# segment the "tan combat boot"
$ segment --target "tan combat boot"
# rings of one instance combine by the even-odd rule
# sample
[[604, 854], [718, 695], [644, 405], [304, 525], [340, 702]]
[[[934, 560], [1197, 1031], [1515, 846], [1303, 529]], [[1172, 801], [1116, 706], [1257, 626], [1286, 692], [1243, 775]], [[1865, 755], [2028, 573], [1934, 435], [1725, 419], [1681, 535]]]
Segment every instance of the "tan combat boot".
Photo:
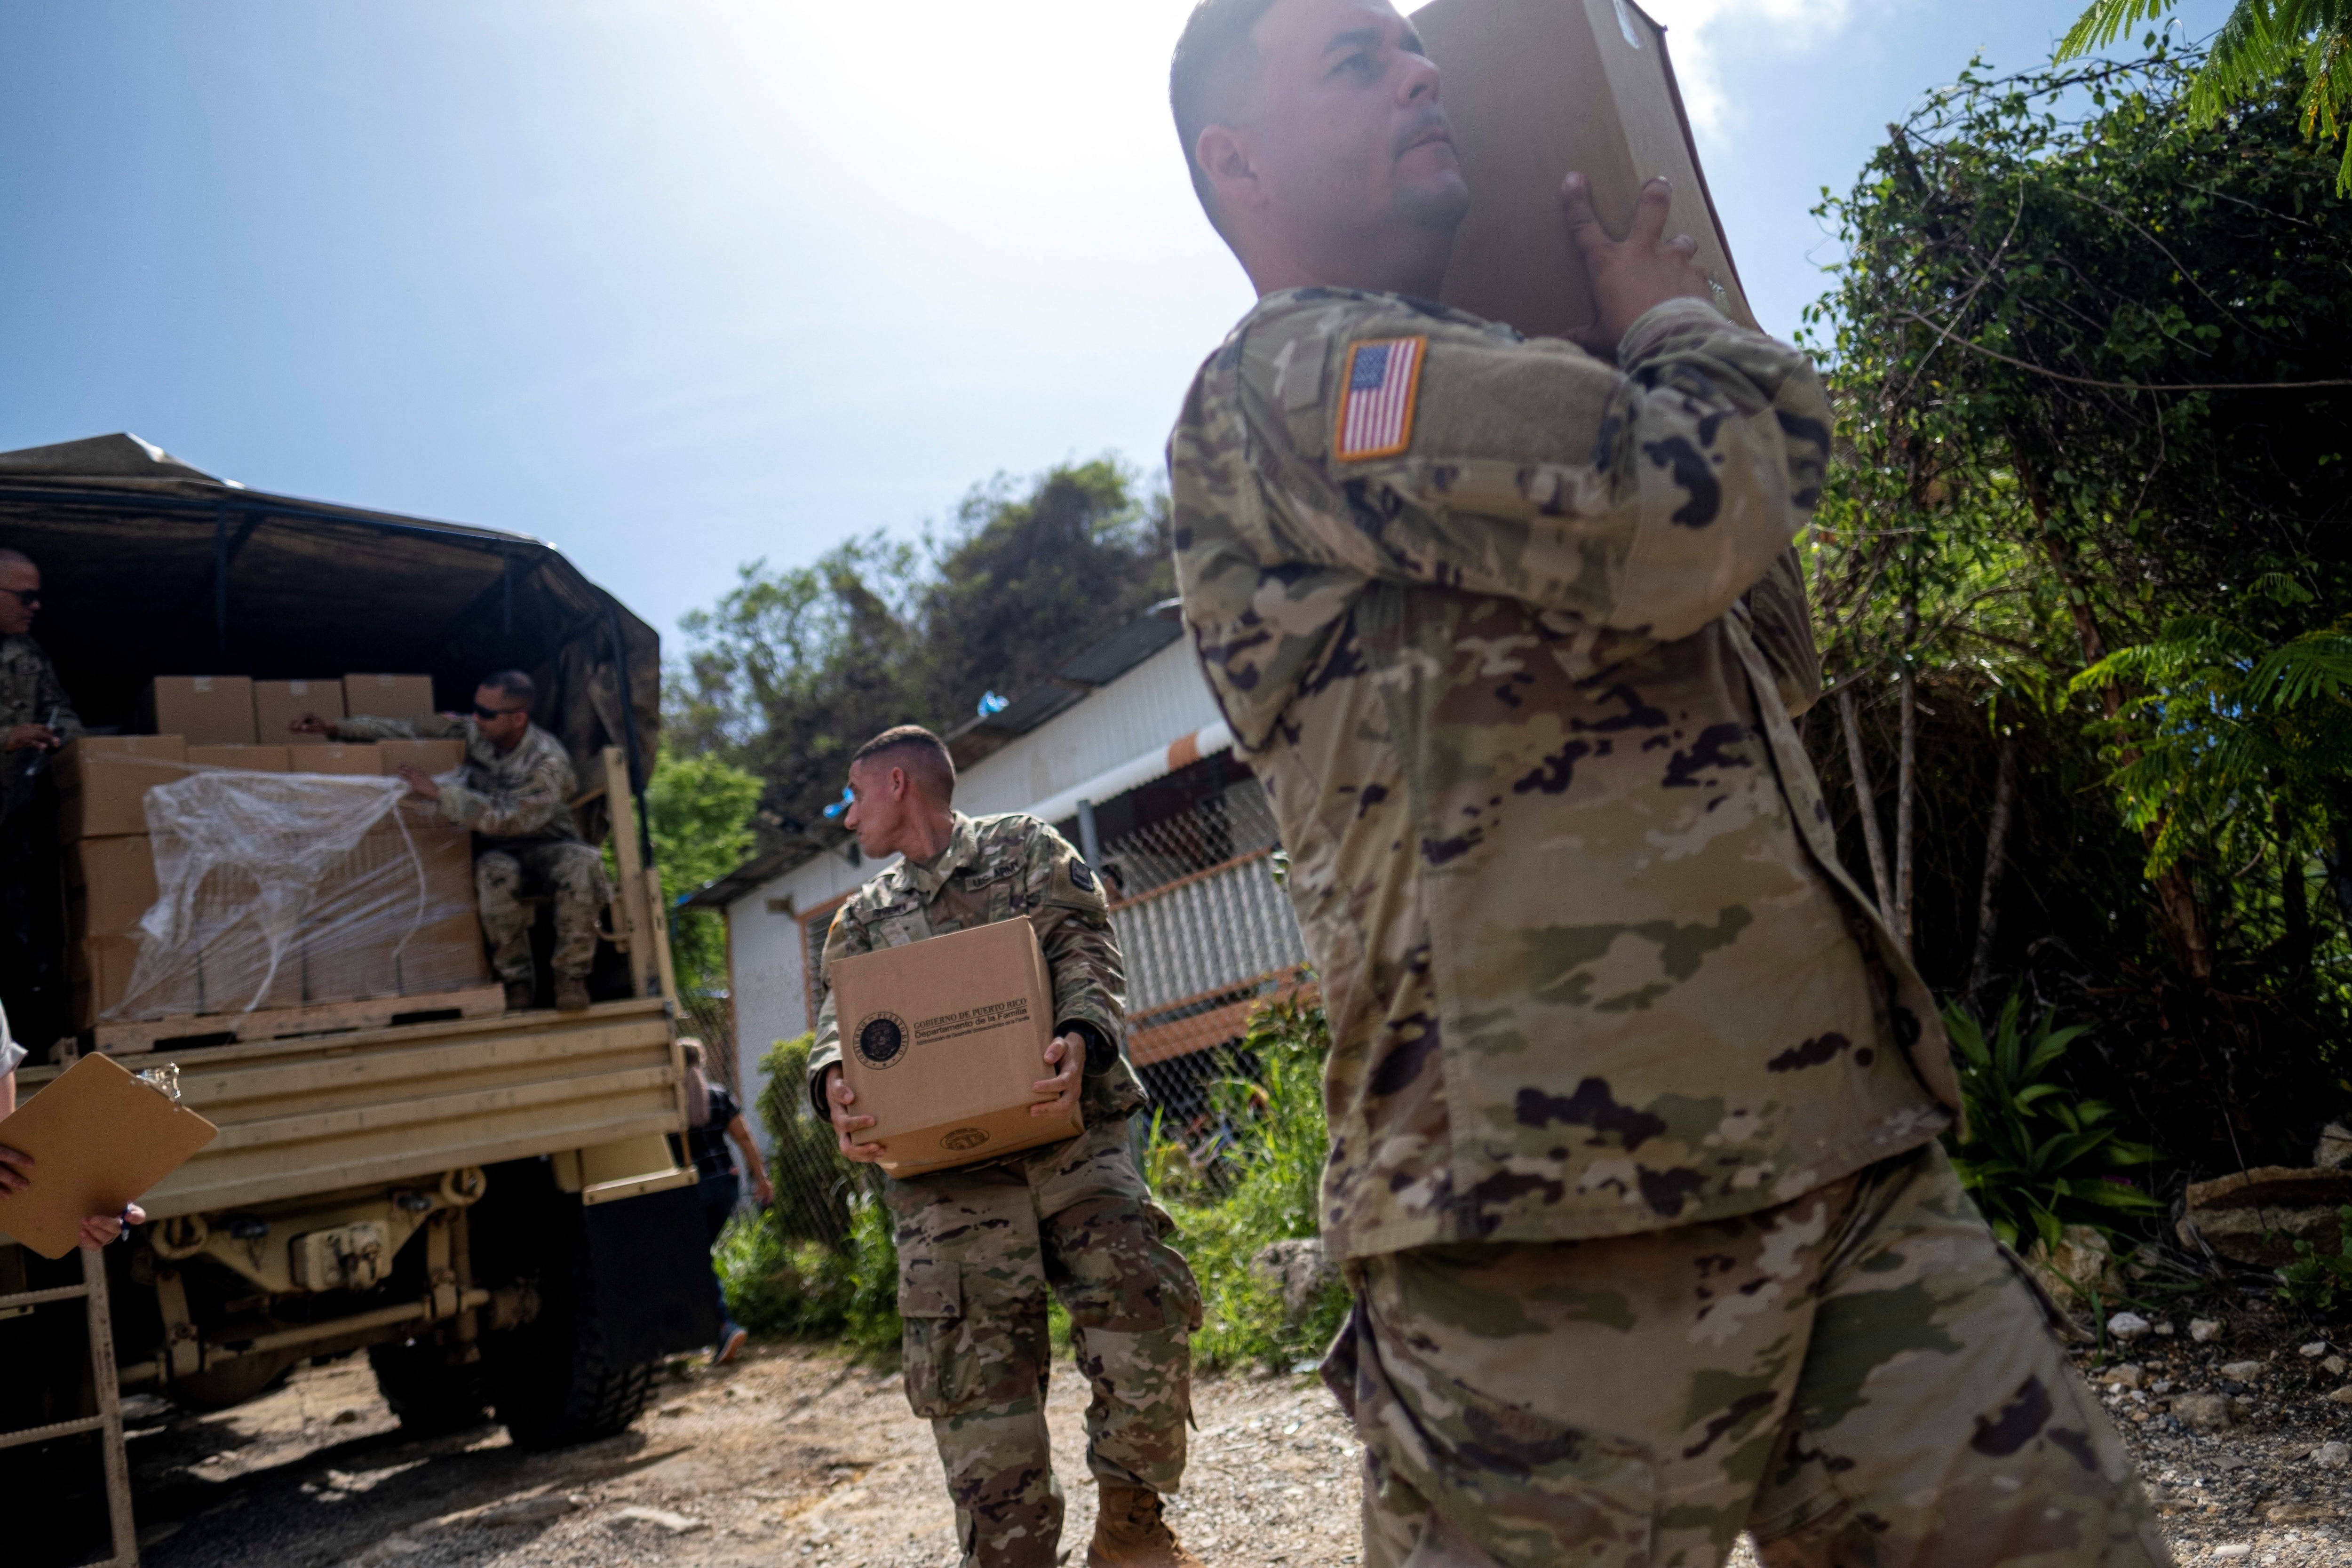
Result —
[[1087, 1568], [1205, 1568], [1200, 1560], [1178, 1542], [1162, 1518], [1160, 1495], [1150, 1489], [1105, 1482], [1099, 1487], [1099, 1510], [1094, 1536], [1086, 1559]]
[[560, 1011], [573, 1012], [587, 1009], [591, 1004], [587, 983], [584, 976], [558, 974], [554, 981], [555, 1007]]
[[526, 980], [519, 981], [510, 980], [504, 983], [506, 1009], [510, 1012], [530, 1011], [535, 1002], [535, 986], [533, 982]]

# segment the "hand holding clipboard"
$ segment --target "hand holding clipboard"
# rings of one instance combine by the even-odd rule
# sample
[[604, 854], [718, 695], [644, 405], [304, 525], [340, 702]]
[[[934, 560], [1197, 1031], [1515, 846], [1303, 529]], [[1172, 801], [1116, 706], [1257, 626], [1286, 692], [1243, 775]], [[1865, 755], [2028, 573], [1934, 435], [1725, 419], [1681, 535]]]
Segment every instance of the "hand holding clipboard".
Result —
[[0, 1150], [19, 1159], [0, 1158], [0, 1230], [47, 1258], [61, 1258], [78, 1244], [103, 1245], [123, 1222], [142, 1219], [134, 1201], [217, 1136], [217, 1128], [105, 1057], [93, 1055], [78, 1062], [0, 1123]]

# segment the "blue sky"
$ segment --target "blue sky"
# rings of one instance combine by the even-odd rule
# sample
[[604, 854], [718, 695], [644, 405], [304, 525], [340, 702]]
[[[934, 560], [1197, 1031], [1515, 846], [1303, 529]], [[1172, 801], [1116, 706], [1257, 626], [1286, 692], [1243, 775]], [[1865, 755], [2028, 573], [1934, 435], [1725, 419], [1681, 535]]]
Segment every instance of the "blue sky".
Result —
[[[780, 0], [415, 0], [407, 4], [0, 0], [0, 450], [124, 428], [254, 487], [515, 530], [551, 540], [662, 629], [724, 591], [745, 559], [801, 563], [850, 533], [942, 519], [973, 482], [1110, 449], [1151, 467], [1192, 369], [1249, 301], [1244, 280], [1193, 205], [1163, 106], [1166, 57], [1189, 0], [1043, 0], [819, 7]], [[1835, 251], [1809, 213], [1823, 184], [1844, 190], [1889, 121], [1981, 48], [2004, 68], [2035, 63], [2073, 15], [2072, 0], [1660, 0], [1718, 205], [1759, 318], [1786, 334]], [[2210, 31], [2223, 7], [2202, 0], [2183, 13], [2192, 33]]]

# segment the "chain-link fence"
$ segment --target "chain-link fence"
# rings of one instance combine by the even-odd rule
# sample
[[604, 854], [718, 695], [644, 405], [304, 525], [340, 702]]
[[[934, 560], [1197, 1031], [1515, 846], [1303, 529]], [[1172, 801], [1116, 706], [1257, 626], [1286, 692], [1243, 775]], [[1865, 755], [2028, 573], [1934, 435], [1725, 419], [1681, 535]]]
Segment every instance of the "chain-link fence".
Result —
[[[1154, 1102], [1142, 1120], [1156, 1120], [1160, 1138], [1182, 1144], [1194, 1168], [1212, 1183], [1223, 1165], [1218, 1153], [1234, 1137], [1235, 1092], [1219, 1092], [1219, 1084], [1246, 1084], [1259, 1077], [1258, 1064], [1242, 1042], [1248, 1016], [1258, 1005], [1311, 985], [1301, 932], [1279, 878], [1280, 847], [1270, 806], [1255, 779], [1245, 776], [1101, 845], [1101, 869], [1113, 896], [1111, 918], [1128, 971], [1128, 1051]], [[849, 1167], [836, 1156], [832, 1131], [801, 1096], [799, 1072], [772, 1089], [768, 1131], [780, 1135], [768, 1160], [786, 1234], [845, 1247], [849, 1239], [850, 1204], [871, 1169]], [[739, 1084], [731, 1009], [723, 995], [682, 997], [684, 1014], [750, 1111], [763, 1086]]]

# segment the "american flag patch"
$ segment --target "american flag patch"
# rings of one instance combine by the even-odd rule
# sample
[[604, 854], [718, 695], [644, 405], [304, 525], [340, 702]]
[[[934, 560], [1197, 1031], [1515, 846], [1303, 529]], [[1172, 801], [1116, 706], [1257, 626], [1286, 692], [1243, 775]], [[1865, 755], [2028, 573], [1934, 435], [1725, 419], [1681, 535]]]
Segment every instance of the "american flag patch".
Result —
[[1410, 338], [1361, 342], [1350, 344], [1345, 388], [1338, 417], [1336, 457], [1340, 460], [1356, 460], [1399, 455], [1409, 447], [1418, 378], [1424, 355], [1426, 338]]

